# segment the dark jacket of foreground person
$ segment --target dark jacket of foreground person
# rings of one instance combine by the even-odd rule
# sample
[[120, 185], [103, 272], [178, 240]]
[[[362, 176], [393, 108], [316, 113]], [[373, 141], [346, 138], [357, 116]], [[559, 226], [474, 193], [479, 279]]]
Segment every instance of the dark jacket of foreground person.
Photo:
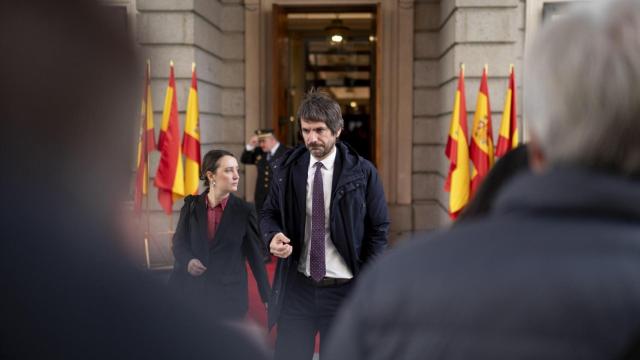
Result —
[[135, 89], [141, 78], [134, 69], [143, 67], [143, 61], [137, 61], [122, 17], [108, 17], [108, 8], [90, 0], [26, 0], [0, 2], [0, 104], [2, 119], [0, 162], [4, 167], [0, 180], [0, 214], [2, 294], [0, 304], [0, 359], [155, 359], [261, 359], [265, 357], [258, 346], [237, 328], [219, 324], [169, 292], [166, 287], [135, 267], [119, 246], [141, 243], [142, 237], [128, 238], [123, 228], [131, 215], [124, 204], [131, 177], [131, 164], [141, 92]]
[[[11, 213], [2, 208], [4, 249], [0, 257], [5, 289], [0, 310], [2, 324], [0, 328], [0, 359], [262, 359], [267, 357], [258, 343], [251, 340], [242, 330], [219, 323], [168, 290], [166, 286], [131, 266], [112, 246], [118, 235], [100, 220], [93, 219], [73, 209], [82, 207], [74, 201], [41, 193], [37, 200], [49, 204], [47, 213], [32, 205], [35, 201], [12, 206]], [[29, 226], [22, 225], [23, 219], [29, 219]]]
[[351, 298], [338, 316], [327, 351], [328, 359], [559, 359], [610, 359], [637, 358], [640, 338], [640, 182], [584, 170], [560, 169], [541, 176], [527, 175], [518, 177], [505, 188], [488, 218], [483, 222], [470, 221], [455, 227], [448, 233], [412, 243], [382, 259], [372, 271], [363, 275]]

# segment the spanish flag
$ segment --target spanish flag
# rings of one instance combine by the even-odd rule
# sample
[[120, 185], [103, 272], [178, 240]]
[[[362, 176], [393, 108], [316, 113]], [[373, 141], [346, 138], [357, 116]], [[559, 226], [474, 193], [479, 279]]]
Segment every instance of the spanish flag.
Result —
[[464, 65], [461, 65], [458, 86], [455, 96], [453, 113], [452, 115], [448, 140], [445, 150], [445, 154], [450, 161], [450, 166], [448, 176], [445, 183], [445, 191], [450, 192], [449, 211], [451, 219], [455, 219], [466, 205], [469, 199], [470, 184], [469, 163], [469, 149], [468, 140], [466, 102], [464, 84]]
[[492, 138], [493, 134], [492, 129], [491, 115], [487, 76], [487, 67], [485, 64], [482, 75], [473, 122], [471, 145], [470, 146], [470, 155], [472, 164], [471, 183], [471, 197], [473, 195], [494, 163], [494, 146]]
[[182, 143], [182, 150], [185, 156], [185, 194], [198, 194], [199, 179], [201, 159], [200, 154], [199, 116], [197, 85], [197, 80], [195, 68], [195, 62], [192, 65], [192, 76], [191, 87], [189, 92], [184, 133]]
[[141, 122], [138, 146], [137, 149], [137, 170], [134, 203], [134, 210], [139, 214], [142, 209], [142, 199], [148, 192], [149, 170], [149, 153], [156, 149], [154, 127], [152, 97], [150, 77], [150, 62], [147, 60], [145, 75], [144, 95], [141, 106]]
[[517, 147], [519, 143], [517, 124], [516, 99], [516, 90], [513, 64], [510, 68], [509, 84], [506, 96], [505, 97], [505, 102], [498, 141], [496, 151], [496, 156], [502, 157], [509, 151]]
[[163, 114], [163, 119], [162, 128], [164, 131], [164, 135], [161, 139], [160, 149], [161, 155], [160, 162], [156, 174], [154, 184], [158, 189], [158, 200], [167, 215], [171, 213], [174, 200], [184, 196], [184, 173], [182, 159], [179, 129], [179, 123], [173, 62], [170, 62], [170, 70], [169, 85], [167, 89]]

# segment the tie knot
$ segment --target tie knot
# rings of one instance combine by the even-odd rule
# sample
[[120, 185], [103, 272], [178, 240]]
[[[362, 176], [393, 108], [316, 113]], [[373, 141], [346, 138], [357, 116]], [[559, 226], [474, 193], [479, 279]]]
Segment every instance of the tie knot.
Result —
[[324, 167], [322, 162], [320, 161], [317, 162], [313, 165], [315, 166], [317, 170], [322, 169]]

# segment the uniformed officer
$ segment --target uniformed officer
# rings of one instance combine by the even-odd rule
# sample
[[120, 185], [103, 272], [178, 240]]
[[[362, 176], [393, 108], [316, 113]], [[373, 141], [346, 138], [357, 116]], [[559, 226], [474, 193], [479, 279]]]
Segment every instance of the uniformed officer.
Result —
[[286, 152], [288, 148], [280, 144], [276, 138], [272, 129], [257, 129], [255, 133], [249, 140], [247, 145], [241, 156], [241, 162], [245, 164], [252, 164], [257, 166], [258, 174], [256, 182], [255, 195], [255, 204], [258, 215], [269, 191], [272, 173], [269, 163]]

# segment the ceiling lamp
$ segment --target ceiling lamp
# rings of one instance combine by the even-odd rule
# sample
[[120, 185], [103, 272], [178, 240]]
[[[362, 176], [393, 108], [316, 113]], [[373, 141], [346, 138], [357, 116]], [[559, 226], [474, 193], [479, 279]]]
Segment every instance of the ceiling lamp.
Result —
[[332, 20], [331, 24], [324, 29], [328, 33], [330, 42], [333, 44], [341, 44], [345, 41], [347, 33], [349, 32], [349, 28], [344, 25], [341, 19], [337, 18]]

